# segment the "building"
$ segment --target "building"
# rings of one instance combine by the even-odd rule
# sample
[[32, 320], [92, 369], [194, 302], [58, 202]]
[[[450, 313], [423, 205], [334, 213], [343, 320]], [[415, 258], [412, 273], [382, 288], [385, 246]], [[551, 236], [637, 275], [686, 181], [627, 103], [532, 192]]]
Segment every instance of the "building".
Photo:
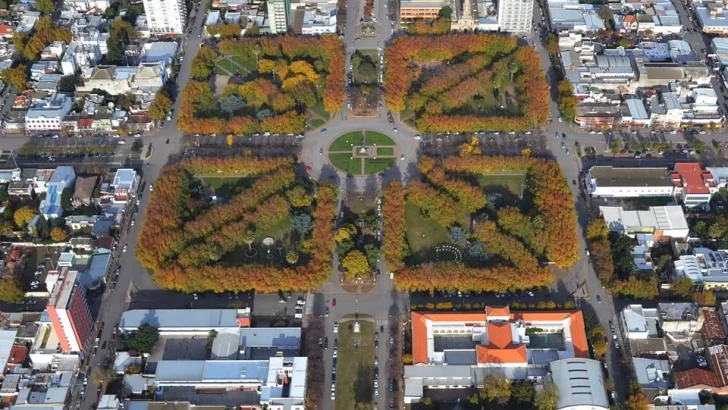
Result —
[[534, 5], [532, 0], [499, 0], [497, 9], [498, 11], [498, 23], [501, 31], [513, 33], [530, 33], [532, 29], [532, 22]]
[[160, 334], [193, 335], [206, 335], [212, 330], [220, 331], [226, 329], [236, 329], [250, 326], [249, 309], [197, 309], [193, 310], [183, 309], [155, 309], [151, 310], [130, 310], [123, 313], [119, 326], [120, 331], [126, 333], [136, 330], [143, 324], [149, 324], [158, 327]]
[[704, 170], [699, 163], [676, 163], [672, 172], [669, 173], [675, 187], [674, 195], [676, 199], [680, 200], [686, 208], [708, 208], [708, 204], [713, 194], [717, 192], [718, 188], [710, 171]]
[[696, 4], [695, 10], [703, 32], [707, 34], [715, 34], [723, 36], [728, 34], [728, 20], [726, 17], [725, 6], [723, 2], [706, 2], [702, 4]]
[[720, 394], [724, 394], [728, 393], [728, 356], [728, 346], [724, 345], [719, 345], [710, 347], [705, 350], [706, 359], [709, 369], [701, 368], [696, 368], [684, 371], [675, 372], [675, 384], [678, 389], [686, 389], [697, 391], [705, 389]]
[[152, 95], [163, 86], [167, 78], [167, 72], [162, 61], [150, 63], [142, 63], [138, 66], [128, 66], [128, 67], [109, 65], [99, 66], [87, 69], [83, 76], [84, 85], [76, 87], [78, 91], [87, 92], [91, 92], [96, 89], [103, 90], [110, 94], [115, 95], [130, 93]]
[[704, 320], [700, 332], [707, 346], [723, 345], [726, 341], [726, 335], [724, 331], [720, 314], [711, 308], [703, 308], [702, 313]]
[[611, 166], [593, 166], [588, 171], [586, 179], [588, 193], [593, 197], [631, 198], [636, 197], [668, 197], [673, 195], [675, 187], [666, 169], [662, 168], [615, 168]]
[[671, 370], [669, 362], [666, 360], [660, 360], [645, 358], [633, 357], [632, 360], [638, 382], [643, 389], [657, 389], [666, 390], [668, 387], [668, 381]]
[[61, 272], [62, 277], [53, 289], [46, 310], [50, 318], [53, 329], [57, 335], [62, 353], [77, 353], [83, 355], [90, 341], [93, 324], [90, 310], [87, 304], [84, 289], [76, 283], [78, 272], [63, 268]]
[[138, 187], [140, 179], [135, 170], [131, 169], [118, 169], [115, 175], [112, 183], [113, 193], [113, 201], [116, 203], [125, 203], [138, 192]]
[[640, 211], [626, 210], [621, 207], [611, 207], [603, 206], [599, 207], [600, 213], [604, 219], [610, 231], [621, 233], [632, 237], [650, 235], [653, 242], [672, 238], [686, 240], [690, 230], [681, 206], [669, 206], [651, 207], [647, 210]]
[[402, 0], [400, 3], [400, 20], [407, 22], [423, 20], [431, 20], [437, 18], [441, 9], [450, 4], [448, 1], [436, 0], [432, 1], [428, 0]]
[[91, 204], [95, 189], [99, 178], [95, 176], [82, 177], [78, 177], [75, 182], [74, 193], [72, 199], [72, 204], [74, 207], [87, 206]]
[[291, 7], [290, 0], [268, 0], [266, 3], [270, 34], [282, 34], [287, 32], [289, 24]]
[[76, 176], [73, 166], [58, 166], [51, 177], [45, 197], [41, 202], [39, 207], [40, 213], [48, 219], [61, 217], [63, 213], [62, 202], [63, 191], [67, 189], [72, 190], [75, 182]]
[[695, 303], [660, 303], [658, 306], [662, 322], [661, 327], [665, 336], [674, 342], [684, 342], [690, 340], [691, 336], [701, 330], [703, 323], [703, 317], [702, 312]]
[[187, 12], [184, 0], [173, 0], [169, 1], [161, 0], [143, 0], [144, 8], [150, 32], [155, 35], [169, 35], [182, 34], [184, 31], [184, 26], [187, 19]]
[[640, 339], [657, 338], [660, 324], [660, 314], [657, 309], [650, 309], [644, 308], [640, 305], [634, 304], [625, 307], [620, 314], [620, 323], [623, 335], [628, 339]]
[[61, 93], [57, 93], [46, 99], [39, 101], [34, 107], [29, 109], [25, 116], [25, 127], [27, 132], [48, 131], [61, 131], [61, 120], [71, 111], [73, 104], [73, 98]]
[[571, 358], [552, 361], [549, 365], [551, 380], [559, 391], [556, 409], [561, 410], [605, 410], [610, 408], [604, 385], [603, 373], [600, 362], [586, 358]]
[[486, 307], [485, 312], [460, 313], [450, 312], [412, 312], [412, 324], [413, 366], [405, 366], [405, 403], [418, 402], [423, 396], [425, 389], [438, 388], [462, 388], [479, 387], [487, 374], [498, 374], [511, 379], [524, 379], [541, 378], [547, 374], [549, 363], [556, 360], [578, 357], [583, 358], [589, 357], [584, 321], [581, 311], [510, 312], [508, 306], [500, 307]]

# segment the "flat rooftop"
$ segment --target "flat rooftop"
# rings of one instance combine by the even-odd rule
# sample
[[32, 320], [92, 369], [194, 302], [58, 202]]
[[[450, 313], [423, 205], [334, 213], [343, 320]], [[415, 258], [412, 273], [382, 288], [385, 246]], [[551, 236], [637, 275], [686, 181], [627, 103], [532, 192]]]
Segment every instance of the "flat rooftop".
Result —
[[597, 186], [606, 187], [654, 186], [662, 186], [671, 187], [673, 184], [666, 168], [617, 168], [610, 166], [593, 166], [589, 171], [592, 178], [596, 180]]

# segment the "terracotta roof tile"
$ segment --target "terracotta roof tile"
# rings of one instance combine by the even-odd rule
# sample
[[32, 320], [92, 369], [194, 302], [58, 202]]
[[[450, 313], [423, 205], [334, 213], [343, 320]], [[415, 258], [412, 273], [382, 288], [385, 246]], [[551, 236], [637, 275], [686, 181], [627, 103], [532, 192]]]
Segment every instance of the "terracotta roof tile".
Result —
[[512, 340], [511, 327], [510, 323], [489, 323], [487, 327], [487, 331], [489, 344], [489, 347], [494, 348], [504, 349], [511, 345]]
[[683, 389], [691, 387], [705, 385], [703, 386], [721, 387], [718, 383], [716, 376], [712, 371], [696, 368], [694, 369], [688, 370], [675, 373], [676, 385], [678, 388]]
[[527, 350], [525, 345], [519, 345], [517, 346], [513, 346], [506, 348], [492, 348], [481, 346], [477, 346], [477, 357], [478, 363], [527, 363]]
[[724, 342], [726, 337], [725, 333], [722, 327], [720, 317], [718, 313], [712, 310], [707, 309], [703, 309], [704, 321], [701, 331], [704, 338], [712, 341], [716, 341], [716, 340]]
[[509, 317], [510, 315], [510, 311], [509, 306], [505, 305], [507, 306], [489, 307], [491, 306], [486, 307], [486, 316], [502, 316]]

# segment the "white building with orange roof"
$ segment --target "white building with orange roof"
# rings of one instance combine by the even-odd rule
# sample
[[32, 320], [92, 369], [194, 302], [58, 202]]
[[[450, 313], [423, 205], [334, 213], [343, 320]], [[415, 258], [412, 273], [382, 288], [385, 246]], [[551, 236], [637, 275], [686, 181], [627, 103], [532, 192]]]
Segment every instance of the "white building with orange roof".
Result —
[[441, 388], [462, 388], [479, 387], [484, 377], [495, 374], [512, 379], [539, 379], [549, 373], [549, 363], [557, 360], [575, 358], [590, 358], [582, 311], [553, 311], [511, 312], [508, 306], [498, 307], [486, 307], [485, 312], [412, 312], [412, 344], [413, 366], [405, 366], [405, 401], [409, 403], [416, 402], [423, 397], [424, 389]]

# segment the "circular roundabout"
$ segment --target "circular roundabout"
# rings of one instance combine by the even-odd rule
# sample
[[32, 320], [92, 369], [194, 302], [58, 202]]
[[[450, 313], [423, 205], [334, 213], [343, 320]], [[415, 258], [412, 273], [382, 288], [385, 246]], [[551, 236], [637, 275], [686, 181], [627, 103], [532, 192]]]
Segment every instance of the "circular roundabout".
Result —
[[328, 147], [327, 156], [330, 163], [338, 170], [351, 175], [368, 175], [375, 174], [385, 171], [394, 166], [397, 160], [397, 144], [391, 137], [380, 132], [369, 130], [349, 132], [338, 137]]

